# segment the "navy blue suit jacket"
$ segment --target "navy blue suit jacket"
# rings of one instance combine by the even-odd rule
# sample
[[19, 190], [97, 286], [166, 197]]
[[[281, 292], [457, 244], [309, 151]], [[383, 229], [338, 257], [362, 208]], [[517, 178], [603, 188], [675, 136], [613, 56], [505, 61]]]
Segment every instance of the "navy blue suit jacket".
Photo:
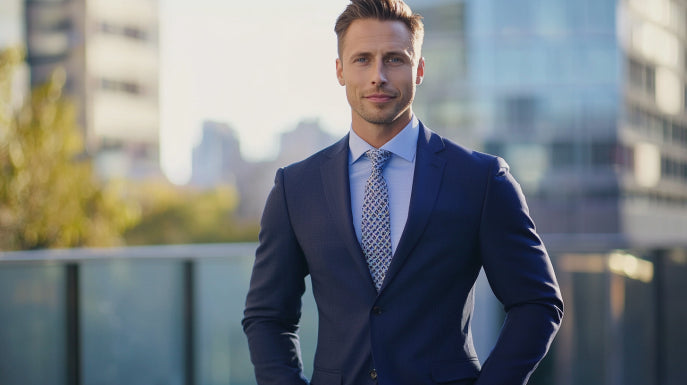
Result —
[[[279, 170], [264, 211], [254, 266], [243, 319], [258, 385], [308, 384], [302, 372], [297, 333], [305, 276], [309, 273], [320, 319], [312, 385], [360, 385], [367, 384], [398, 385], [449, 384], [509, 385], [524, 384], [547, 351], [562, 319], [563, 305], [550, 260], [531, 220], [522, 192], [502, 159], [463, 148], [421, 126], [408, 219], [380, 292], [376, 291], [352, 223], [349, 186], [347, 137], [305, 160]], [[473, 347], [470, 325], [473, 311], [474, 283], [482, 266], [497, 298], [502, 302], [507, 315], [499, 339], [487, 360], [481, 366]]]

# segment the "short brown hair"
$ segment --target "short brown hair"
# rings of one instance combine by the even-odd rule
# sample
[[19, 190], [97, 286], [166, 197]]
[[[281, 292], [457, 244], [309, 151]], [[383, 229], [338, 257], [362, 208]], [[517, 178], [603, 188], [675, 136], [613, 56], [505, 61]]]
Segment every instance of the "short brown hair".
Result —
[[382, 21], [400, 21], [404, 23], [412, 35], [414, 53], [417, 58], [420, 52], [424, 36], [424, 26], [422, 20], [422, 16], [413, 12], [405, 2], [401, 0], [351, 0], [351, 2], [336, 20], [334, 29], [337, 36], [338, 50], [339, 56], [341, 56], [344, 37], [349, 27], [355, 20], [364, 19], [374, 19]]

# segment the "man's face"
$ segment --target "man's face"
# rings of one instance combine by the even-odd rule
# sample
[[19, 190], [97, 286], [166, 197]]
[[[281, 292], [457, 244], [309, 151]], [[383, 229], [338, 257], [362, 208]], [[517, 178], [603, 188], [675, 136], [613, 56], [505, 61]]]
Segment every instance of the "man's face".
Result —
[[411, 33], [402, 21], [381, 21], [374, 19], [360, 19], [351, 23], [343, 39], [340, 55], [336, 62], [337, 76], [340, 84], [346, 87], [347, 98], [352, 110], [353, 124], [367, 122], [375, 125], [392, 126], [396, 123], [406, 124], [410, 119], [412, 113], [411, 108], [416, 86], [421, 83], [424, 72], [424, 60], [416, 57], [420, 53], [415, 53]]

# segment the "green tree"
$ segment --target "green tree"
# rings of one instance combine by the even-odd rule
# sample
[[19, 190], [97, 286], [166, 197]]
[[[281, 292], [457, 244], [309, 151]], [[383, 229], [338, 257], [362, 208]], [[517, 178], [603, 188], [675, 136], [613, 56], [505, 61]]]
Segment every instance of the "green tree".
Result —
[[183, 188], [166, 183], [151, 182], [130, 186], [131, 194], [141, 206], [142, 220], [135, 226], [126, 231], [125, 238], [127, 244], [135, 245], [156, 244], [206, 243], [248, 241], [256, 241], [258, 232], [258, 220], [241, 220], [235, 216], [235, 210], [239, 200], [237, 190], [231, 185], [222, 185], [206, 190], [200, 190], [189, 187]]
[[95, 179], [90, 160], [85, 154], [83, 141], [77, 125], [75, 107], [62, 94], [65, 77], [64, 71], [56, 71], [47, 83], [34, 89], [24, 104], [18, 111], [14, 111], [11, 104], [13, 73], [23, 57], [17, 49], [0, 52], [0, 249], [30, 249], [56, 247], [95, 246], [115, 245], [121, 243], [121, 233], [138, 220], [138, 212], [135, 206], [125, 203], [116, 185], [102, 185]]

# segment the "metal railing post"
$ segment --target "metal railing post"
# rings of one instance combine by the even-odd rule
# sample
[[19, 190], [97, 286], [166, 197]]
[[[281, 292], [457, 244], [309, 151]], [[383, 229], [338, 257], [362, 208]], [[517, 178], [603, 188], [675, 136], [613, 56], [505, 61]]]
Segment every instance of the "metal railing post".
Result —
[[195, 321], [195, 286], [194, 277], [195, 265], [193, 261], [189, 260], [183, 262], [183, 272], [184, 276], [183, 281], [184, 288], [183, 292], [184, 298], [184, 344], [185, 366], [185, 385], [195, 385]]
[[66, 373], [68, 385], [81, 385], [81, 355], [80, 310], [79, 266], [80, 264], [74, 262], [65, 264], [66, 288], [66, 339], [65, 343], [66, 349]]

